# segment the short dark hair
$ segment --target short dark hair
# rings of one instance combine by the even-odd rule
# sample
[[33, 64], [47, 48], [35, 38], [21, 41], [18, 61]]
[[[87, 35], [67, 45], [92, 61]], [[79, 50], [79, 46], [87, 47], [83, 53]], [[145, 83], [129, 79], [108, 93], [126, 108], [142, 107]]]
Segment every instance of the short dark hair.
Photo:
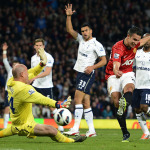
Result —
[[81, 28], [84, 27], [88, 26], [91, 30], [92, 29], [91, 25], [87, 22], [83, 23], [81, 26]]
[[128, 34], [131, 36], [134, 34], [136, 34], [140, 36], [142, 36], [142, 34], [143, 34], [141, 29], [135, 26], [134, 26], [130, 28], [127, 33]]
[[17, 63], [21, 63], [17, 60], [14, 60], [13, 59], [12, 64]]

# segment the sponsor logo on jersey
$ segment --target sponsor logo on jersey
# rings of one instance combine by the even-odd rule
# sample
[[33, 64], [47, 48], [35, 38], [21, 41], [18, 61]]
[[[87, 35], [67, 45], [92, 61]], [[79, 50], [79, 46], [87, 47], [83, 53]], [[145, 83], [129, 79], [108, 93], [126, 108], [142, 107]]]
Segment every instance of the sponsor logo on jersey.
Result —
[[88, 57], [88, 55], [83, 53], [79, 51], [79, 53], [83, 56]]
[[137, 48], [134, 48], [133, 51], [135, 54], [137, 50]]
[[133, 63], [134, 59], [130, 59], [132, 60], [128, 60], [123, 64], [122, 65], [122, 66], [127, 65], [131, 65]]
[[115, 59], [118, 59], [120, 55], [120, 54], [115, 53], [114, 56]]
[[36, 92], [32, 89], [31, 89], [27, 92], [31, 95]]
[[146, 67], [136, 67], [136, 70], [141, 70], [150, 71], [150, 68]]

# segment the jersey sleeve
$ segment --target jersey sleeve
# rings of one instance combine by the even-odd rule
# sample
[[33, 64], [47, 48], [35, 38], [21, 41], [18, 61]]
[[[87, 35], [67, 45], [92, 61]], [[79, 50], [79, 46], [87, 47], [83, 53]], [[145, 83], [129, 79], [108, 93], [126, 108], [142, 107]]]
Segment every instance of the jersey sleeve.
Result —
[[33, 78], [39, 74], [43, 69], [45, 67], [41, 67], [39, 64], [33, 68], [29, 69], [28, 72], [28, 76], [29, 80]]
[[47, 57], [47, 62], [46, 66], [49, 67], [53, 67], [54, 61], [54, 59], [51, 55]]
[[95, 51], [97, 53], [98, 57], [101, 57], [106, 55], [104, 47], [103, 48], [102, 44], [98, 43]]
[[111, 56], [114, 63], [116, 61], [121, 63], [121, 57], [123, 56], [123, 52], [121, 46], [120, 47], [114, 46], [112, 48], [112, 56]]
[[78, 41], [80, 44], [80, 42], [83, 38], [82, 35], [81, 35], [78, 33], [76, 41]]
[[7, 72], [8, 73], [12, 68], [9, 63], [6, 57], [5, 59], [4, 57], [3, 62]]
[[27, 103], [33, 103], [37, 104], [44, 105], [51, 107], [55, 107], [55, 105], [56, 101], [47, 97], [43, 96], [42, 94], [38, 92], [30, 85], [25, 85], [25, 87], [18, 93], [22, 95], [23, 95], [22, 102]]

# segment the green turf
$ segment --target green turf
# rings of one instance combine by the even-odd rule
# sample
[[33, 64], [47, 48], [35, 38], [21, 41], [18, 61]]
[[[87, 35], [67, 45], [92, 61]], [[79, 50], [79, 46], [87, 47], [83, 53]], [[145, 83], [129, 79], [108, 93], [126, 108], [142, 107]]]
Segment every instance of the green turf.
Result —
[[[57, 143], [53, 141], [48, 137], [38, 137], [35, 139], [28, 139], [25, 137], [14, 136], [3, 138], [0, 139], [0, 150], [149, 150], [150, 148], [150, 140], [140, 140], [141, 134], [142, 136], [142, 131], [140, 130], [129, 130], [131, 134], [130, 142], [126, 143], [122, 143], [121, 141], [122, 139], [122, 135], [120, 130], [109, 130], [111, 129], [106, 130], [98, 129], [100, 130], [96, 130], [97, 134], [97, 137], [90, 138], [86, 138], [88, 139], [82, 143]], [[85, 133], [87, 131], [85, 130], [80, 130], [81, 133]]]

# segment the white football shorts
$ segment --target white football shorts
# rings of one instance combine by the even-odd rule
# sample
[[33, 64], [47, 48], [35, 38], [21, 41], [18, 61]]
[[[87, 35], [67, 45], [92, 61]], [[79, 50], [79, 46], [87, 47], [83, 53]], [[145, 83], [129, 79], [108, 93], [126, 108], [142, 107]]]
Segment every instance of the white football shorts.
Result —
[[111, 93], [114, 92], [118, 92], [122, 93], [123, 90], [125, 86], [129, 83], [133, 83], [135, 86], [135, 73], [133, 72], [127, 72], [129, 73], [124, 73], [120, 78], [116, 78], [116, 75], [113, 75], [108, 78], [107, 83], [107, 87], [109, 95], [111, 96]]

